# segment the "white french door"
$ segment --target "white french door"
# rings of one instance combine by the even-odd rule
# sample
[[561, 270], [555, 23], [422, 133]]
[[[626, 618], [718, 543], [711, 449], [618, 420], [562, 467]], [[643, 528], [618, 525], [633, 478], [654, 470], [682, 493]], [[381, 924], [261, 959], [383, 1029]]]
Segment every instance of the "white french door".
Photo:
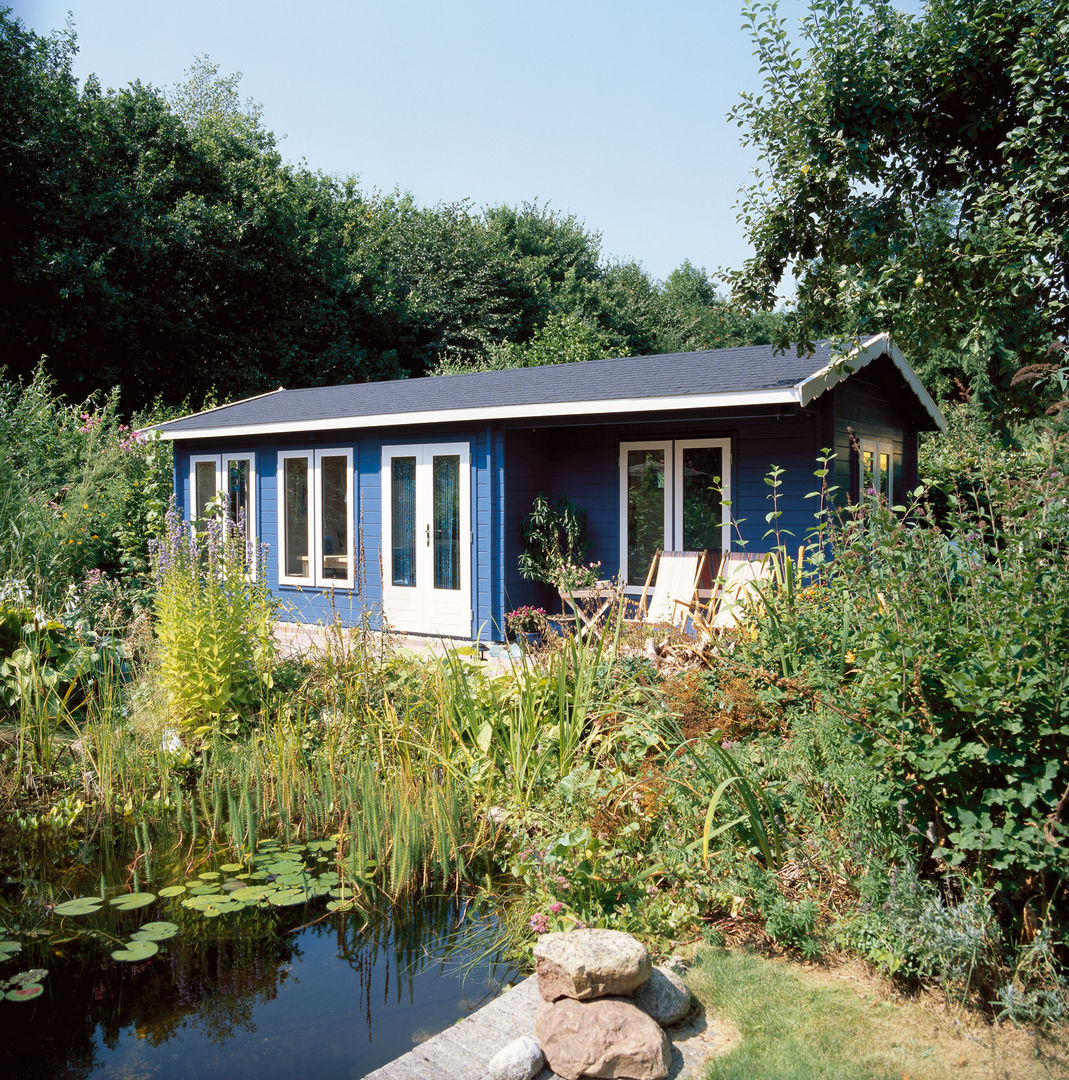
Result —
[[471, 590], [471, 530], [470, 449], [467, 443], [443, 443], [383, 447], [382, 463], [383, 611], [390, 626], [398, 630], [447, 636], [470, 637], [472, 625]]

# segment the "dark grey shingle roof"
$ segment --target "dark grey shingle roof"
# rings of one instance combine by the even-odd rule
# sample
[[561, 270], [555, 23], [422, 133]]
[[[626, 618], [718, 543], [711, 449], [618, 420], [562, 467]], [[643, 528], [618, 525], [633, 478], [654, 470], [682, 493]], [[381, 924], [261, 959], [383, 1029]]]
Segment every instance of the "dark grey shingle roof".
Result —
[[812, 354], [799, 357], [793, 347], [782, 353], [767, 345], [649, 356], [607, 359], [522, 369], [280, 391], [160, 425], [160, 430], [172, 434], [249, 426], [440, 411], [579, 402], [603, 402], [610, 406], [613, 400], [740, 393], [791, 388], [829, 364], [830, 343], [820, 341]]

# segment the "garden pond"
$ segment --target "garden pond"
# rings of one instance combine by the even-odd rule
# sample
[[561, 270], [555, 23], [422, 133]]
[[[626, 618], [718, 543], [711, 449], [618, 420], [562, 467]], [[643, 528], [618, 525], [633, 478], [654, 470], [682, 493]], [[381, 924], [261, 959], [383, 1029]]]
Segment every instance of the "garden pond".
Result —
[[498, 922], [463, 895], [429, 896], [369, 911], [352, 905], [352, 886], [338, 882], [333, 840], [287, 845], [267, 840], [245, 855], [149, 836], [143, 827], [126, 826], [119, 834], [62, 841], [41, 832], [0, 837], [0, 1075], [6, 1079], [63, 1077], [212, 1078], [261, 1080], [302, 1075], [361, 1077], [473, 1011], [518, 976], [503, 954]]

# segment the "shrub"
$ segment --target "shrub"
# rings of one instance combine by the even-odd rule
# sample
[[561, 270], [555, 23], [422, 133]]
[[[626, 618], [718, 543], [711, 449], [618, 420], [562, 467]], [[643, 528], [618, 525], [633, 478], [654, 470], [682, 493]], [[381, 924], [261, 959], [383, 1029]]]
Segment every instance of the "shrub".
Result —
[[94, 570], [116, 580], [122, 574], [123, 590], [111, 599], [120, 601], [120, 617], [129, 617], [135, 607], [147, 607], [148, 562], [147, 539], [159, 531], [171, 484], [170, 447], [159, 442], [139, 439], [117, 414], [117, 394], [91, 397], [81, 404], [69, 404], [59, 397], [42, 366], [26, 385], [0, 381], [0, 578], [25, 581], [35, 602], [51, 611], [69, 608], [95, 587]]
[[243, 528], [218, 519], [209, 521], [202, 532], [185, 525], [172, 507], [167, 513], [165, 533], [156, 550], [157, 587], [155, 597], [156, 629], [160, 644], [160, 678], [174, 725], [197, 734], [230, 727], [260, 705], [271, 680], [273, 600], [266, 586], [262, 554], [247, 550]]
[[1063, 439], [1054, 434], [1017, 453], [976, 452], [968, 482], [946, 483], [938, 513], [924, 488], [913, 493], [911, 504], [898, 514], [877, 499], [867, 500], [824, 531], [830, 562], [823, 547], [811, 549], [809, 590], [767, 590], [767, 614], [754, 622], [755, 637], [738, 641], [738, 660], [765, 671], [773, 695], [830, 713], [864, 752], [868, 768], [891, 782], [898, 829], [908, 834], [919, 866], [933, 857], [996, 889], [1007, 908], [1022, 917], [1029, 905], [1042, 907], [1068, 883], [1065, 846], [1069, 833], [1069, 697], [1065, 693], [1065, 656], [1069, 654], [1069, 466]]

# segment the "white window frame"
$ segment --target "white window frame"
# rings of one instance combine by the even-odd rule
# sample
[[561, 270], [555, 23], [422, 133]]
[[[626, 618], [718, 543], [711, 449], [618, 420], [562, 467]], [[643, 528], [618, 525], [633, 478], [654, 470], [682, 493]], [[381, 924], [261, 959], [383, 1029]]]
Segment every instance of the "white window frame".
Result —
[[[721, 550], [725, 553], [730, 551], [731, 526], [732, 470], [731, 439], [726, 437], [674, 440], [637, 441], [621, 443], [619, 456], [620, 572], [626, 578], [628, 563], [628, 534], [627, 511], [628, 455], [629, 451], [659, 450], [663, 452], [665, 465], [664, 486], [665, 497], [663, 538], [662, 550], [676, 550], [683, 541], [682, 456], [685, 449], [703, 447], [721, 448], [724, 465], [722, 481], [723, 501], [721, 523]], [[631, 590], [641, 587], [643, 582], [627, 582]]]
[[864, 455], [868, 452], [872, 452], [874, 465], [873, 472], [876, 490], [879, 491], [882, 472], [880, 465], [880, 454], [886, 454], [888, 459], [887, 490], [886, 497], [889, 505], [893, 505], [894, 495], [895, 449], [893, 440], [886, 438], [879, 438], [860, 436], [858, 440], [858, 475], [857, 503], [868, 496], [864, 483]]
[[[277, 467], [277, 488], [278, 572], [280, 585], [329, 589], [353, 589], [355, 585], [354, 475], [352, 447], [338, 447], [279, 451]], [[346, 461], [346, 497], [349, 544], [346, 554], [348, 574], [345, 578], [326, 578], [322, 572], [322, 547], [323, 533], [321, 495], [321, 462], [324, 457], [344, 457]], [[286, 569], [285, 461], [297, 458], [305, 461], [308, 472], [309, 488], [307, 528], [310, 572], [307, 577], [288, 575]]]
[[191, 523], [197, 523], [197, 463], [212, 463], [215, 467], [215, 490], [217, 499], [223, 491], [228, 478], [229, 466], [232, 461], [244, 461], [248, 463], [249, 491], [248, 521], [249, 525], [248, 540], [252, 548], [251, 562], [253, 575], [255, 575], [257, 559], [255, 553], [258, 540], [256, 454], [252, 452], [232, 452], [219, 454], [202, 454], [190, 455], [189, 462], [190, 489], [189, 516]]

